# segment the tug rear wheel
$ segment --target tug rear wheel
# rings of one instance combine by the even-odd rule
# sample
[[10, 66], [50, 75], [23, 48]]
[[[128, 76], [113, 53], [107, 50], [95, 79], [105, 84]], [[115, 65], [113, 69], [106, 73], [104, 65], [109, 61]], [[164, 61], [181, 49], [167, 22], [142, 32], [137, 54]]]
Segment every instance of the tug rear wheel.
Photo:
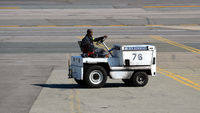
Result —
[[84, 75], [84, 81], [86, 84], [86, 86], [93, 88], [98, 88], [104, 86], [105, 82], [106, 84], [107, 78], [107, 73], [105, 69], [101, 66], [93, 65], [95, 66], [92, 66], [87, 69], [85, 74]]

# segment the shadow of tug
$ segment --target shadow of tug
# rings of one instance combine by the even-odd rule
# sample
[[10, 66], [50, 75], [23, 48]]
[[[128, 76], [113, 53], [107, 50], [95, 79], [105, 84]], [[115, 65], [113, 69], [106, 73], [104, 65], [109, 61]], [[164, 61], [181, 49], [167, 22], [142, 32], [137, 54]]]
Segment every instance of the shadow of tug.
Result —
[[[79, 84], [31, 84], [33, 85], [45, 88], [49, 88], [64, 89], [92, 89], [87, 87], [86, 87], [78, 85]], [[102, 87], [100, 88], [111, 88], [126, 87], [130, 87], [130, 86], [128, 86], [123, 83], [107, 83]], [[131, 86], [131, 88], [132, 87], [134, 86]]]

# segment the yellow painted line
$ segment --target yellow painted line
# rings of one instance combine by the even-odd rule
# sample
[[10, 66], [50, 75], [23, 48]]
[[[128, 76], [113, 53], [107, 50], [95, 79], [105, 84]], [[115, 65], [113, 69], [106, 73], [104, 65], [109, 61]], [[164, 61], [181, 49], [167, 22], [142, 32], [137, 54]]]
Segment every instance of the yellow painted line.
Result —
[[[58, 27], [56, 25], [37, 25], [37, 26], [35, 26], [35, 27]], [[34, 26], [33, 27], [34, 27]]]
[[79, 91], [74, 90], [70, 90], [69, 100], [70, 108], [70, 113], [81, 113], [80, 104], [80, 102], [79, 93], [80, 95]]
[[160, 24], [161, 25], [157, 24], [159, 25], [144, 25], [147, 26], [163, 26]]
[[[158, 72], [173, 79], [185, 85], [193, 88], [199, 91], [200, 89], [200, 87], [196, 86], [193, 85], [187, 82], [186, 83], [183, 79], [177, 78], [176, 75], [175, 77], [173, 73], [172, 75], [172, 73], [165, 70], [157, 67]], [[164, 71], [163, 72], [163, 70], [164, 70]]]
[[115, 26], [113, 27], [118, 26], [128, 26], [126, 25], [107, 25], [110, 26]]
[[1, 26], [0, 27], [21, 27], [18, 25], [6, 25], [4, 26], [5, 25]]
[[197, 78], [197, 76], [200, 80], [200, 76], [191, 75], [187, 77], [193, 78]]
[[158, 67], [156, 68], [161, 71], [169, 74], [174, 76], [187, 82], [195, 86], [200, 87], [200, 85], [199, 84], [192, 81], [187, 78], [184, 77], [173, 73], [166, 70], [162, 69]]
[[21, 9], [18, 7], [0, 7], [0, 9]]
[[[179, 82], [186, 85], [198, 90], [200, 90], [200, 86], [199, 84], [192, 81], [187, 78], [184, 77], [180, 75], [175, 74], [166, 70], [162, 69], [158, 67], [157, 66], [158, 71], [163, 74], [170, 77]], [[154, 36], [149, 36], [152, 38], [166, 43], [182, 48], [195, 53], [200, 54], [200, 49], [193, 48], [189, 46], [184, 46], [186, 45], [180, 44], [178, 43], [167, 39], [160, 36], [158, 36], [152, 35]]]
[[76, 103], [76, 108], [78, 112], [79, 113], [81, 113], [80, 104], [80, 100], [79, 96], [80, 92], [78, 91], [75, 92], [75, 95], [76, 99], [75, 97], [76, 101], [77, 105]]
[[152, 38], [166, 43], [179, 47], [187, 50], [195, 53], [200, 54], [200, 49], [198, 49], [188, 46], [175, 42], [167, 39], [160, 36], [151, 35], [153, 36], [149, 36]]
[[200, 7], [200, 5], [189, 5], [187, 6], [144, 6], [144, 8], [185, 8], [196, 7]]
[[93, 25], [72, 25], [75, 27], [91, 27]]
[[75, 113], [74, 108], [74, 95], [73, 90], [70, 90], [69, 101], [71, 113]]

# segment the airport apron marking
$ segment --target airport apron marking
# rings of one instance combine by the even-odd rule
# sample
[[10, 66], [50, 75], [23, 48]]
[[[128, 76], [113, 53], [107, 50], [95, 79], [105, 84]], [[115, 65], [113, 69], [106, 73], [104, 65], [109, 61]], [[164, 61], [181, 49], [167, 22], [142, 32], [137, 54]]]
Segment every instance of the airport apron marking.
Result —
[[186, 78], [181, 76], [168, 71], [160, 68], [158, 66], [157, 68], [158, 72], [171, 78], [185, 85], [193, 88], [199, 91], [200, 89], [200, 85]]
[[[197, 90], [200, 90], [200, 86], [199, 84], [192, 81], [180, 75], [175, 74], [166, 70], [162, 69], [158, 67], [157, 68], [158, 72], [171, 78], [185, 85], [193, 88]], [[192, 48], [192, 47], [181, 44], [167, 39], [160, 36], [158, 36], [152, 35], [154, 36], [149, 36], [152, 38], [166, 43], [182, 48], [195, 53], [200, 54], [200, 49]]]
[[175, 42], [167, 39], [160, 36], [156, 36], [152, 35], [154, 36], [149, 36], [152, 38], [166, 43], [179, 47], [184, 49], [195, 53], [200, 54], [200, 49], [198, 49], [188, 46]]

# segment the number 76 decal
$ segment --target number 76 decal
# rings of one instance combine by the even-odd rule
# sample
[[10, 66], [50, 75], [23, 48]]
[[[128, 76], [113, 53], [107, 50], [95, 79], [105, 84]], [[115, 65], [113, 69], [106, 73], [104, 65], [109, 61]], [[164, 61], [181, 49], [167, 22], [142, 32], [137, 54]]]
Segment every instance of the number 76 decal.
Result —
[[[138, 60], [142, 60], [143, 59], [142, 54], [138, 54], [138, 59]], [[133, 53], [132, 56], [133, 54], [133, 60], [135, 60], [135, 59], [137, 55], [137, 54]]]

